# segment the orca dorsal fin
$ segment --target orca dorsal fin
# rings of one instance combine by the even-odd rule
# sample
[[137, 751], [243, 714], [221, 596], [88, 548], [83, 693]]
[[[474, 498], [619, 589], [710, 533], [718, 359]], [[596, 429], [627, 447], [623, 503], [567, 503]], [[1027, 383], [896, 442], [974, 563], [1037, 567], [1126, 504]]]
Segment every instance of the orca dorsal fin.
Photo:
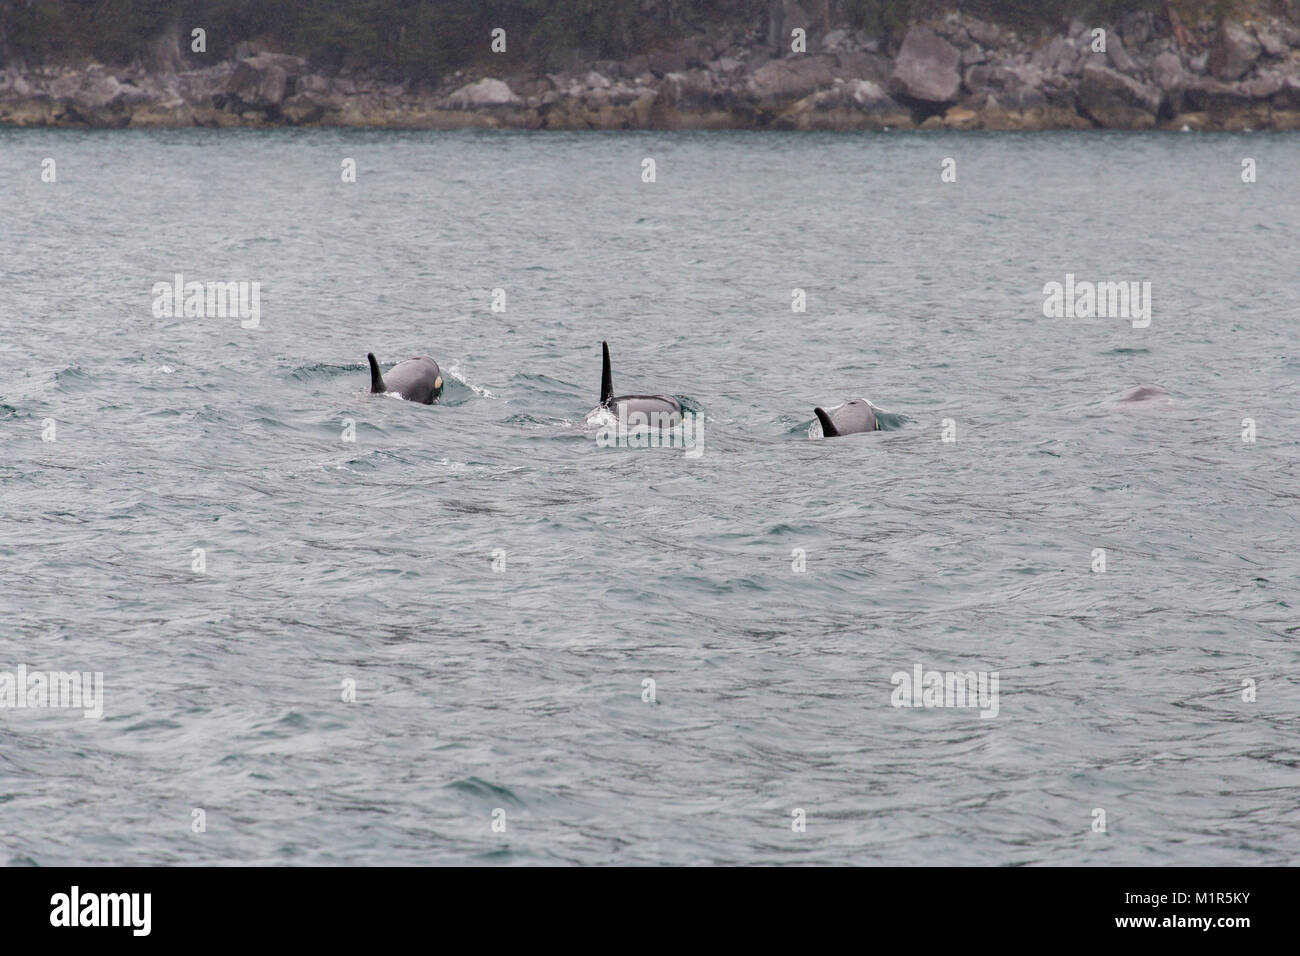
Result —
[[835, 428], [829, 415], [820, 407], [815, 407], [814, 412], [821, 424], [824, 437], [836, 437], [839, 433]]
[[376, 359], [373, 353], [368, 353], [367, 357], [369, 363], [371, 374], [371, 393], [382, 393], [386, 391], [382, 376]]
[[609, 406], [613, 398], [612, 375], [610, 357], [607, 342], [602, 341], [603, 360], [600, 401], [600, 406]]

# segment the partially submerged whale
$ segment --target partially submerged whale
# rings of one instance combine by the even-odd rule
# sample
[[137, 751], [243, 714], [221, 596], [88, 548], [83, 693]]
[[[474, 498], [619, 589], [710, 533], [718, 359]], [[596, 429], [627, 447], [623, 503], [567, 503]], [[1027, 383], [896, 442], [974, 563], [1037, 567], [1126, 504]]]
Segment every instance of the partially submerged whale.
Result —
[[870, 402], [865, 399], [858, 398], [832, 408], [828, 411], [820, 407], [814, 408], [814, 412], [821, 425], [824, 437], [836, 437], [849, 434], [881, 430], [881, 425]]
[[1142, 384], [1125, 393], [1118, 401], [1122, 403], [1171, 403], [1172, 400], [1167, 391], [1159, 385], [1147, 384]]
[[666, 395], [636, 395], [614, 396], [613, 389], [610, 357], [607, 342], [602, 342], [603, 361], [600, 400], [600, 404], [586, 415], [588, 420], [611, 414], [621, 422], [626, 422], [632, 426], [645, 425], [653, 427], [673, 428], [682, 422], [682, 412], [680, 404], [676, 399]]
[[406, 400], [431, 405], [439, 396], [443, 387], [443, 380], [436, 362], [426, 357], [413, 358], [394, 365], [386, 375], [381, 374], [377, 360], [373, 353], [367, 353], [371, 374], [371, 392], [395, 394]]

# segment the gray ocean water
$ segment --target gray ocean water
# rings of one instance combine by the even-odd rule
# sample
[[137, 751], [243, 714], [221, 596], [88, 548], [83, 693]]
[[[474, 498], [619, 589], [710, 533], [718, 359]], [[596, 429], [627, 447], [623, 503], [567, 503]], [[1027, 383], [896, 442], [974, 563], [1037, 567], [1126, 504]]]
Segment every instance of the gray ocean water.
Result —
[[[1093, 134], [606, 134], [0, 130], [0, 669], [103, 672], [103, 718], [67, 708], [0, 708], [0, 838], [7, 864], [1294, 864], [1300, 861], [1299, 556], [1300, 139], [1293, 135]], [[617, 391], [671, 393], [705, 418], [703, 451], [599, 447], [582, 417], [598, 400], [600, 341], [609, 340]], [[1151, 282], [1152, 322], [1043, 316], [1044, 286], [1077, 279]], [[260, 282], [260, 320], [154, 316], [152, 286], [186, 280]], [[967, 707], [895, 707], [893, 675], [916, 668], [999, 675], [997, 716]], [[441, 363], [447, 390], [432, 408], [367, 394], [366, 352], [387, 363], [426, 353]], [[810, 438], [813, 408], [861, 395], [888, 412], [885, 431], [833, 440]], [[1118, 401], [1141, 382], [1163, 385], [1171, 403]]]

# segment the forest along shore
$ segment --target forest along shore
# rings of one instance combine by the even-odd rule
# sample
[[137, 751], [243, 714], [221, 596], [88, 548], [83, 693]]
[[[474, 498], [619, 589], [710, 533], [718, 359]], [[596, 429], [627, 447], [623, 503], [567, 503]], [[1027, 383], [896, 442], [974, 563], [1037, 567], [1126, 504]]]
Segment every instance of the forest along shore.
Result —
[[772, 22], [712, 28], [665, 49], [620, 60], [590, 60], [560, 72], [494, 72], [490, 52], [474, 70], [461, 70], [430, 84], [395, 83], [362, 71], [322, 72], [304, 58], [253, 43], [240, 43], [233, 57], [208, 65], [176, 31], [158, 40], [167, 49], [149, 66], [28, 66], [8, 63], [0, 73], [0, 125], [111, 128], [318, 126], [377, 128], [670, 129], [786, 129], [790, 130], [969, 129], [1020, 130], [1063, 129], [1300, 130], [1300, 16], [1186, 23], [1173, 10], [1133, 12], [1114, 23], [1090, 24], [1076, 19], [1065, 28], [1029, 35], [958, 12], [911, 24], [889, 40], [813, 17], [787, 2]]

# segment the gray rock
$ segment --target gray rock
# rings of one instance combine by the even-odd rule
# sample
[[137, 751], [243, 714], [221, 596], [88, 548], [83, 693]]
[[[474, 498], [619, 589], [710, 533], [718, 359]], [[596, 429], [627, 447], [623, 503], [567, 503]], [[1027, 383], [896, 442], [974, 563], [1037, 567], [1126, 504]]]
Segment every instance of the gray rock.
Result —
[[1289, 51], [1289, 45], [1278, 30], [1276, 30], [1276, 24], [1268, 24], [1256, 23], [1254, 27], [1255, 34], [1264, 53], [1273, 57], [1285, 57]]
[[159, 90], [156, 84], [150, 81], [141, 86], [130, 83], [120, 83], [120, 101], [124, 106], [131, 108], [160, 99], [161, 90]]
[[283, 69], [273, 65], [254, 71], [245, 67], [256, 58], [252, 58], [239, 62], [227, 91], [248, 106], [260, 108], [277, 107], [283, 102], [287, 91], [288, 78]]
[[835, 78], [836, 59], [829, 56], [803, 56], [769, 61], [752, 73], [746, 84], [747, 93], [763, 107], [770, 107], [806, 97], [818, 89], [830, 86]]
[[890, 97], [880, 85], [867, 80], [853, 80], [812, 94], [798, 101], [774, 122], [775, 127], [806, 130], [829, 129], [863, 129], [910, 128], [913, 124], [909, 110]]
[[234, 70], [233, 64], [226, 63], [210, 68], [178, 74], [175, 78], [175, 87], [176, 95], [192, 106], [211, 107], [218, 96], [224, 97]]
[[1140, 72], [1138, 65], [1128, 52], [1123, 41], [1118, 33], [1113, 33], [1108, 36], [1107, 49], [1106, 55], [1112, 67], [1122, 73], [1132, 76]]
[[1282, 89], [1286, 76], [1278, 71], [1265, 71], [1244, 82], [1244, 88], [1248, 95], [1255, 99], [1267, 99], [1277, 93]]
[[822, 45], [825, 50], [829, 51], [833, 51], [846, 42], [849, 33], [843, 29], [837, 29], [829, 32], [822, 39]]
[[892, 85], [900, 93], [915, 100], [935, 104], [955, 102], [962, 81], [959, 71], [960, 53], [953, 45], [926, 27], [914, 26], [908, 30], [895, 61]]
[[972, 44], [962, 52], [960, 64], [963, 69], [967, 67], [987, 62], [987, 57], [983, 49], [977, 44]]
[[448, 98], [448, 105], [456, 109], [473, 109], [477, 108], [519, 105], [521, 101], [504, 81], [492, 78], [485, 78], [476, 82], [465, 85], [454, 91]]
[[896, 101], [892, 99], [880, 85], [866, 80], [857, 80], [845, 85], [855, 103], [866, 112], [876, 112], [887, 111], [892, 113], [905, 112]]
[[1154, 127], [1162, 96], [1159, 90], [1109, 68], [1090, 61], [1084, 68], [1079, 88], [1079, 104], [1089, 117], [1103, 127], [1123, 129], [1146, 129]]
[[[736, 91], [719, 82], [716, 77], [703, 70], [692, 70], [685, 73], [669, 73], [660, 85], [657, 96], [650, 94], [659, 125], [666, 123], [668, 128], [683, 128], [704, 121], [710, 126], [726, 126], [753, 125], [758, 114], [752, 102], [744, 101]], [[648, 94], [643, 92], [638, 101]]]
[[1001, 47], [1003, 40], [1001, 31], [996, 25], [972, 18], [965, 23], [967, 31], [973, 40], [988, 49], [995, 49]]
[[1210, 54], [1208, 65], [1211, 73], [1218, 80], [1229, 82], [1239, 79], [1247, 73], [1258, 59], [1262, 50], [1260, 43], [1253, 34], [1240, 25], [1224, 21], [1216, 35]]
[[79, 88], [83, 78], [80, 74], [72, 71], [68, 71], [59, 74], [49, 83], [48, 88], [49, 95], [57, 99], [66, 100], [74, 96]]
[[1024, 111], [1042, 107], [1048, 102], [1045, 90], [1045, 77], [1042, 71], [1031, 64], [1009, 67], [993, 67], [988, 82], [989, 88], [994, 91], [1001, 106], [1006, 109]]
[[1153, 62], [1152, 79], [1156, 86], [1167, 94], [1181, 93], [1187, 86], [1188, 76], [1182, 65], [1180, 57], [1172, 52], [1164, 52], [1156, 56]]
[[304, 92], [325, 95], [331, 92], [331, 82], [330, 78], [321, 74], [309, 74], [299, 78], [296, 89], [300, 93]]
[[950, 12], [934, 26], [935, 32], [952, 43], [960, 49], [964, 49], [973, 42], [960, 14], [955, 12]]
[[254, 111], [278, 108], [288, 94], [292, 93], [292, 81], [307, 71], [307, 63], [303, 59], [282, 54], [263, 53], [239, 61], [230, 76], [226, 89], [227, 94], [236, 98], [240, 103]]
[[111, 75], [87, 76], [72, 100], [76, 105], [94, 109], [100, 109], [114, 102], [122, 96], [123, 86]]

